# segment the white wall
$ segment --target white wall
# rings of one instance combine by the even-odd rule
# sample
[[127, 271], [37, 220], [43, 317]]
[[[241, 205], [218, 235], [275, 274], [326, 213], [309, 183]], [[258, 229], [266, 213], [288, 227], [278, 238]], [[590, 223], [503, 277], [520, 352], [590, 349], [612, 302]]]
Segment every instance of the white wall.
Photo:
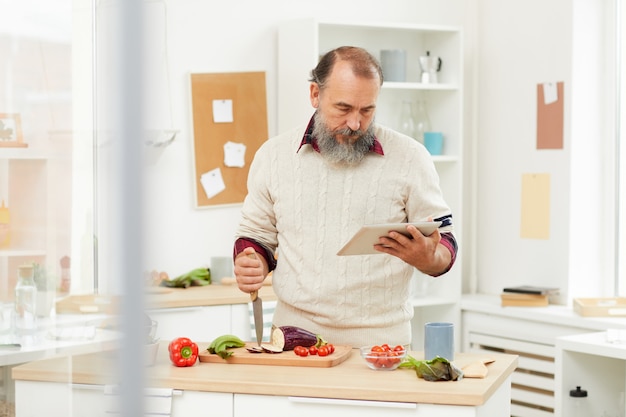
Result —
[[468, 0], [393, 0], [382, 2], [374, 0], [316, 1], [270, 0], [261, 2], [253, 0], [236, 0], [220, 3], [218, 8], [213, 1], [178, 0], [167, 3], [167, 33], [171, 80], [171, 96], [173, 103], [174, 127], [181, 130], [175, 142], [161, 151], [151, 151], [153, 163], [148, 167], [147, 201], [147, 223], [150, 227], [146, 251], [146, 268], [166, 271], [172, 276], [208, 263], [210, 256], [231, 255], [234, 232], [239, 219], [240, 206], [194, 209], [193, 139], [189, 79], [190, 72], [217, 72], [266, 71], [267, 98], [270, 136], [277, 133], [276, 84], [277, 25], [284, 20], [305, 17], [338, 18], [358, 21], [424, 23], [462, 26], [473, 13], [468, 7], [475, 2]]
[[[610, 185], [603, 181], [602, 171], [612, 169], [603, 105], [602, 94], [610, 90], [600, 69], [605, 68], [603, 45], [607, 42], [601, 29], [607, 22], [603, 11], [609, 2], [588, 0], [525, 1], [521, 3], [480, 0], [477, 23], [479, 52], [477, 60], [478, 93], [477, 170], [476, 204], [477, 230], [476, 238], [477, 252], [476, 271], [479, 292], [498, 294], [504, 286], [523, 284], [556, 286], [562, 288], [562, 302], [567, 303], [569, 296], [596, 296], [605, 291], [603, 284], [610, 275], [610, 226], [604, 209]], [[548, 81], [563, 81], [565, 106], [564, 149], [540, 150], [535, 149], [536, 131], [536, 84]], [[545, 240], [520, 238], [521, 181], [524, 173], [550, 173], [550, 237]]]

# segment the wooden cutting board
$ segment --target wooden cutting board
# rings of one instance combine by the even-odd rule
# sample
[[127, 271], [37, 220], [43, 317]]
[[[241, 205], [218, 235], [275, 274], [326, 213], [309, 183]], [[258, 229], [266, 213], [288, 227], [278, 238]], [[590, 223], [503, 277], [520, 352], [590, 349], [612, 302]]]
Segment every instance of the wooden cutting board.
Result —
[[[225, 360], [220, 357], [216, 354], [209, 353], [206, 349], [207, 347], [201, 348], [199, 355], [200, 362], [265, 365], [284, 366], [319, 367], [330, 367], [335, 366], [343, 362], [351, 355], [352, 351], [351, 346], [335, 346], [335, 352], [325, 357], [321, 357], [317, 355], [302, 357], [298, 356], [292, 351], [286, 351], [277, 354], [265, 353], [250, 353], [245, 347], [232, 349], [233, 355]], [[246, 347], [256, 346], [256, 343], [247, 343]]]

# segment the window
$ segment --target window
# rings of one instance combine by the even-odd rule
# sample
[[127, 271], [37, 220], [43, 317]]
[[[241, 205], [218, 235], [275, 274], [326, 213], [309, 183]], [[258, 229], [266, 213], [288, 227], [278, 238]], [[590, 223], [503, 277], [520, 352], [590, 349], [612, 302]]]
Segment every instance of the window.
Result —
[[616, 155], [618, 159], [617, 168], [616, 204], [617, 208], [616, 247], [616, 288], [615, 293], [620, 296], [626, 296], [626, 76], [624, 72], [626, 68], [626, 9], [620, 0], [616, 0], [616, 53], [617, 57], [615, 66], [616, 72], [617, 97], [616, 110], [616, 132], [615, 136], [616, 148]]

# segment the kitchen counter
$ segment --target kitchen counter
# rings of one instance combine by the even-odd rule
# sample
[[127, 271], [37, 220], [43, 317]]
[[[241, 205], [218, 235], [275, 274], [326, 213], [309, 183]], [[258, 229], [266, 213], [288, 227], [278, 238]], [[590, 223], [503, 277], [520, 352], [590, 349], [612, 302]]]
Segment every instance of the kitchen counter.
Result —
[[[156, 287], [146, 295], [146, 304], [148, 308], [156, 309], [163, 308], [172, 308], [237, 304], [246, 304], [250, 302], [250, 295], [240, 291], [237, 285], [221, 285], [210, 285], [201, 287], [177, 288]], [[261, 288], [259, 295], [263, 300], [272, 301], [277, 299], [271, 286], [266, 285]]]
[[[414, 370], [404, 369], [389, 372], [372, 370], [368, 368], [356, 348], [345, 362], [329, 368], [259, 365], [228, 364], [199, 362], [193, 367], [178, 368], [170, 364], [167, 353], [167, 344], [163, 342], [160, 346], [155, 365], [147, 368], [147, 385], [156, 388], [168, 388], [187, 391], [325, 398], [474, 406], [483, 405], [503, 384], [510, 384], [510, 376], [517, 365], [517, 356], [506, 354], [488, 355], [496, 361], [488, 365], [489, 372], [487, 378], [464, 378], [460, 381], [450, 382], [429, 382], [417, 377]], [[66, 358], [37, 361], [16, 367], [12, 372], [15, 381], [68, 382], [68, 368], [72, 371], [71, 382], [75, 384], [89, 384], [102, 385], [115, 384], [119, 379], [112, 373], [115, 368], [111, 353], [82, 355]], [[459, 366], [485, 358], [485, 355], [458, 353], [455, 363]], [[411, 355], [418, 359], [423, 357], [421, 352], [412, 352]], [[209, 343], [199, 343], [200, 350], [205, 350]], [[288, 356], [294, 352], [283, 352]]]
[[[224, 285], [215, 284], [204, 286], [194, 286], [187, 288], [147, 287], [145, 294], [145, 303], [147, 308], [153, 309], [178, 308], [240, 304], [245, 304], [250, 302], [249, 294], [241, 292], [236, 285]], [[71, 295], [56, 303], [56, 313], [75, 314], [94, 313], [115, 314], [119, 303], [119, 296], [86, 294], [82, 295]], [[264, 300], [270, 301], [277, 300], [271, 285], [264, 285], [259, 292], [259, 296]]]

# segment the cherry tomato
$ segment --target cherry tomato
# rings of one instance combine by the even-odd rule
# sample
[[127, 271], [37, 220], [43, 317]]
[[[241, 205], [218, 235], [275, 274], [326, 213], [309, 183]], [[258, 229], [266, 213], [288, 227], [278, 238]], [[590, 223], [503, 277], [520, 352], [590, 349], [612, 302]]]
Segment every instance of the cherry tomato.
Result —
[[398, 352], [404, 352], [405, 349], [404, 346], [400, 345], [398, 345], [393, 348], [393, 351]]
[[301, 346], [297, 346], [293, 349], [295, 354], [302, 357], [305, 357], [309, 355], [309, 351], [308, 348]]
[[318, 348], [314, 345], [308, 348], [310, 356], [311, 355], [317, 355], [318, 351]]
[[329, 343], [325, 346], [327, 346], [329, 350], [329, 354], [331, 354], [335, 352], [335, 346], [333, 344]]
[[376, 365], [378, 358], [381, 353], [379, 352], [370, 352], [367, 356], [366, 358], [367, 362], [372, 363], [370, 364]]
[[382, 352], [384, 351], [382, 347], [377, 345], [376, 345], [371, 348], [371, 352]]
[[328, 356], [329, 354], [330, 353], [327, 345], [323, 345], [318, 348], [318, 353], [317, 351], [318, 356]]
[[391, 350], [390, 346], [389, 345], [385, 343], [386, 344], [382, 344], [381, 347], [383, 350], [383, 351], [387, 352]]

